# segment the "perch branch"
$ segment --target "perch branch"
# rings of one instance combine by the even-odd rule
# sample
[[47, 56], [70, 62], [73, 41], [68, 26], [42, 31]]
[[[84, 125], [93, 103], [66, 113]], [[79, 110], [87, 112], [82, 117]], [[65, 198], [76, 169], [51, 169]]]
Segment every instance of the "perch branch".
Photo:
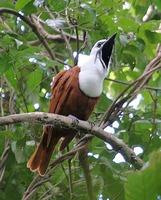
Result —
[[138, 157], [135, 155], [134, 151], [127, 146], [123, 141], [117, 138], [113, 135], [96, 126], [95, 126], [91, 128], [91, 126], [89, 122], [84, 122], [86, 121], [79, 120], [79, 123], [73, 126], [73, 120], [69, 117], [53, 114], [40, 112], [36, 112], [34, 113], [18, 114], [6, 116], [4, 117], [0, 117], [0, 125], [5, 125], [19, 123], [27, 122], [28, 123], [37, 123], [45, 125], [52, 125], [63, 128], [70, 128], [75, 129], [84, 134], [90, 134], [97, 137], [111, 145], [115, 151], [121, 153], [125, 160], [129, 163], [133, 165], [136, 169], [140, 169], [143, 165], [144, 164], [142, 160]]

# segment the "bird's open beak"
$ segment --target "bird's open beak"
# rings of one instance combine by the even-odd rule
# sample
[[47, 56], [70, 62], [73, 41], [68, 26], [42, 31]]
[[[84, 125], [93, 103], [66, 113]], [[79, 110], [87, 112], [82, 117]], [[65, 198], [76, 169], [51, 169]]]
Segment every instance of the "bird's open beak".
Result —
[[115, 38], [117, 33], [116, 33], [113, 35], [108, 39], [107, 40], [102, 46], [102, 50], [101, 48], [102, 52], [102, 59], [106, 66], [107, 68], [109, 63], [109, 62], [112, 52], [114, 44]]

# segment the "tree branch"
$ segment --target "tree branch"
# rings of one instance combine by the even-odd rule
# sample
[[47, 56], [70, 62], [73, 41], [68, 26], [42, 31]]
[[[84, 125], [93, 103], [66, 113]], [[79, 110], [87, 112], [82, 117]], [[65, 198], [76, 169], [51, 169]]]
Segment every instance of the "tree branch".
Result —
[[[140, 169], [144, 164], [144, 162], [138, 157], [136, 155], [133, 150], [128, 147], [123, 141], [117, 138], [113, 135], [96, 126], [92, 127], [90, 123], [85, 121], [79, 120], [77, 121], [79, 122], [74, 124], [73, 120], [69, 117], [53, 114], [40, 112], [36, 112], [34, 113], [18, 114], [6, 116], [4, 117], [0, 117], [0, 125], [5, 125], [19, 123], [27, 122], [28, 123], [37, 123], [45, 125], [52, 125], [63, 128], [70, 128], [77, 130], [82, 133], [85, 134], [92, 134], [90, 135], [95, 136], [108, 143], [112, 146], [114, 151], [121, 153], [125, 160], [129, 163], [133, 165], [136, 169]], [[89, 140], [89, 136], [87, 135], [87, 136]]]
[[[43, 36], [39, 31], [37, 27], [30, 19], [31, 18], [22, 15], [16, 11], [12, 9], [6, 8], [0, 8], [0, 14], [3, 13], [8, 13], [20, 18], [20, 19], [28, 25], [32, 30], [38, 38], [45, 48], [49, 54], [52, 60], [56, 60], [57, 61], [53, 52], [49, 46], [46, 40]], [[56, 66], [55, 68], [55, 69], [58, 74], [59, 70]]]
[[[161, 68], [161, 62], [160, 64], [161, 55], [158, 55], [147, 65], [144, 71], [141, 76], [132, 83], [127, 86], [113, 102], [109, 107], [100, 121], [99, 124], [103, 129], [105, 128], [115, 120], [126, 108], [129, 104], [136, 96], [139, 93], [144, 89], [151, 77], [155, 71]], [[126, 106], [122, 107], [125, 102], [127, 103]]]
[[95, 199], [93, 186], [92, 181], [91, 175], [90, 173], [90, 169], [88, 153], [89, 151], [88, 147], [89, 143], [87, 142], [84, 146], [84, 148], [78, 151], [78, 156], [81, 167], [83, 171], [84, 177], [86, 182], [87, 192], [88, 200], [93, 200]]

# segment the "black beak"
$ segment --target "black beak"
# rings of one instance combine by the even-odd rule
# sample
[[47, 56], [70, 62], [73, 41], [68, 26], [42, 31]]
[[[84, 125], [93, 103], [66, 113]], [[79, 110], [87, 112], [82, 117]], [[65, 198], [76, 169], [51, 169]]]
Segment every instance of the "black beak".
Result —
[[102, 59], [106, 66], [107, 68], [109, 63], [109, 62], [112, 52], [114, 44], [115, 38], [117, 33], [116, 33], [108, 39], [107, 40], [103, 45], [102, 48]]

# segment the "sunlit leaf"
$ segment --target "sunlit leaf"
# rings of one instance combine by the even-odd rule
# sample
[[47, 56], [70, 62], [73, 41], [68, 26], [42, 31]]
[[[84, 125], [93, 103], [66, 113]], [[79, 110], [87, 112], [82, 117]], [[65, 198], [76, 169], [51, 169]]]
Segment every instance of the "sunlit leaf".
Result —
[[31, 92], [34, 88], [35, 91], [33, 92], [37, 92], [41, 89], [40, 88], [39, 86], [42, 78], [42, 71], [38, 70], [36, 70], [31, 73], [30, 74], [28, 78], [28, 86]]
[[[62, 70], [73, 67], [73, 52], [79, 52], [83, 55], [89, 55], [93, 44], [100, 39], [107, 38], [117, 32], [115, 43], [110, 65], [110, 72], [103, 84], [103, 90], [100, 100], [89, 119], [97, 125], [109, 108], [117, 98], [122, 99], [127, 97], [130, 91], [134, 89], [133, 84], [141, 75], [150, 61], [156, 57], [161, 37], [158, 30], [160, 25], [160, 0], [153, 0], [153, 11], [147, 16], [147, 22], [143, 21], [151, 3], [146, 0], [130, 0], [126, 1], [110, 0], [73, 1], [69, 0], [0, 0], [0, 7], [0, 116], [7, 116], [12, 114], [32, 112], [36, 111], [47, 112], [51, 94], [51, 83], [56, 74], [55, 68]], [[39, 124], [32, 124], [27, 122], [0, 127], [0, 177], [1, 181], [0, 192], [0, 199], [4, 200], [31, 199], [63, 199], [88, 199], [89, 194], [84, 174], [77, 153], [71, 160], [67, 160], [59, 165], [49, 179], [45, 177], [37, 177], [37, 172], [31, 172], [26, 166], [27, 161], [31, 156], [40, 140], [43, 130], [43, 126]], [[160, 199], [160, 179], [160, 159], [160, 152], [155, 153], [150, 159], [148, 166], [141, 170], [136, 172], [133, 166], [125, 162], [120, 162], [115, 158], [121, 147], [116, 152], [105, 142], [96, 137], [89, 142], [89, 152], [87, 156], [89, 163], [89, 176], [92, 180], [90, 187], [93, 187], [94, 197], [89, 199], [107, 200], [125, 200], [125, 195], [128, 200]], [[143, 152], [139, 155], [146, 163], [149, 159], [149, 155], [161, 148], [161, 70], [158, 68], [140, 92], [138, 84], [135, 92], [130, 97], [133, 103], [125, 102], [121, 107], [118, 100], [116, 106], [110, 116], [110, 124], [113, 119], [116, 124], [112, 124], [105, 129], [124, 142], [132, 149], [141, 148]], [[66, 149], [61, 153], [56, 149], [52, 156], [51, 161], [66, 153]], [[73, 149], [78, 141], [76, 137], [69, 145], [69, 150]], [[28, 24], [17, 16], [17, 12], [27, 18]]]
[[18, 0], [16, 4], [16, 9], [19, 11], [23, 9], [28, 3], [32, 1], [33, 3], [33, 0]]
[[12, 60], [8, 54], [6, 53], [1, 53], [0, 56], [0, 61], [1, 59], [0, 63], [1, 67], [0, 68], [0, 75], [4, 75], [2, 74], [7, 71], [7, 69], [8, 71], [11, 66], [12, 66], [11, 63], [12, 65]]
[[160, 195], [161, 193], [161, 181], [160, 183], [161, 176], [160, 172], [161, 164], [161, 152], [156, 152], [151, 155], [149, 162], [141, 171], [133, 173], [134, 174], [128, 175], [127, 182], [125, 186], [125, 194], [126, 200], [149, 200], [149, 199], [153, 200], [157, 199], [157, 195]]

